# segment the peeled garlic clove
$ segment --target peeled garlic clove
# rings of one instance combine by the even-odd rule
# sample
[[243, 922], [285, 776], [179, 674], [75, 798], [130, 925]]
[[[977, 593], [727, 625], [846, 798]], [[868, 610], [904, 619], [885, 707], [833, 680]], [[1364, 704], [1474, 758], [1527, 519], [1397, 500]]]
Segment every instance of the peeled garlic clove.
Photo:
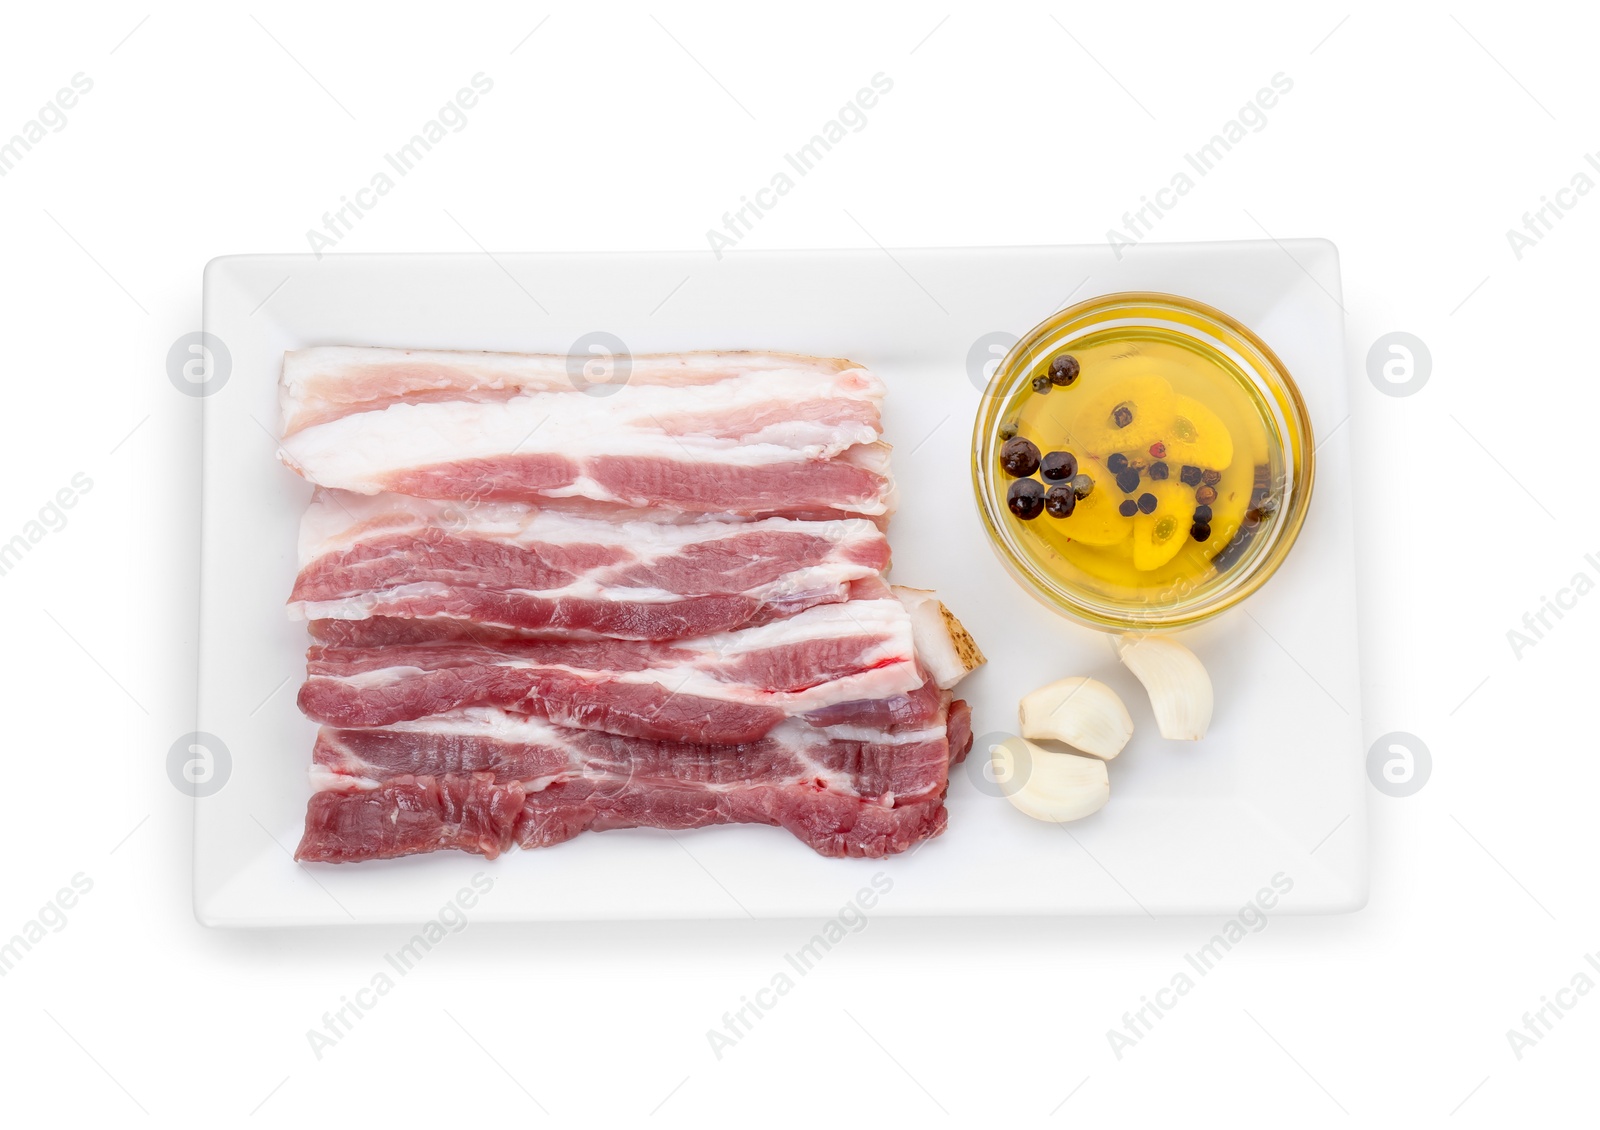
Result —
[[1059, 680], [1032, 692], [1021, 700], [1019, 711], [1020, 730], [1024, 738], [1061, 741], [1081, 751], [1106, 759], [1117, 757], [1133, 733], [1133, 723], [1123, 703], [1113, 690], [1100, 682], [1082, 676]]
[[1213, 713], [1213, 686], [1204, 665], [1191, 650], [1171, 637], [1126, 635], [1120, 638], [1117, 646], [1121, 660], [1146, 688], [1162, 737], [1175, 740], [1197, 740], [1205, 736]]
[[892, 585], [891, 590], [910, 614], [915, 652], [938, 687], [945, 690], [951, 689], [968, 674], [986, 661], [971, 635], [932, 591]]
[[995, 779], [1013, 805], [1025, 814], [1035, 819], [1060, 823], [1080, 819], [1097, 811], [1107, 803], [1110, 793], [1109, 779], [1105, 762], [1100, 759], [1046, 750], [1022, 738], [1013, 738], [992, 747], [990, 752]]

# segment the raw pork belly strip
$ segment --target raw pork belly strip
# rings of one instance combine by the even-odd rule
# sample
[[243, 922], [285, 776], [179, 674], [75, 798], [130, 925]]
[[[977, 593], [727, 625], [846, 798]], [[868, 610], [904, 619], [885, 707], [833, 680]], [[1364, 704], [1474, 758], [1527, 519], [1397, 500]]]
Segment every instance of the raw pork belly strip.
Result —
[[[290, 599], [291, 615], [308, 620], [390, 617], [441, 621], [439, 636], [457, 635], [449, 621], [512, 634], [666, 640], [723, 632], [846, 599], [850, 582], [876, 576], [889, 565], [889, 544], [875, 525], [862, 519], [806, 523], [779, 518], [750, 522], [707, 521], [684, 523], [639, 519], [612, 521], [509, 502], [451, 503], [387, 494], [370, 496], [321, 490], [306, 513], [301, 527], [299, 575]], [[376, 642], [391, 638], [381, 627], [369, 637]], [[413, 640], [429, 637], [425, 630], [408, 633]]]
[[[317, 437], [326, 442], [320, 449], [291, 439], [282, 446], [289, 466], [312, 482], [366, 494], [391, 491], [424, 498], [502, 500], [581, 498], [633, 507], [657, 506], [708, 514], [881, 517], [891, 512], [895, 499], [884, 444], [851, 446], [836, 458], [814, 458], [772, 446], [732, 448], [668, 439], [672, 445], [622, 442], [608, 450], [601, 435], [592, 433], [561, 451], [519, 451], [513, 432], [528, 437], [544, 420], [520, 421], [505, 429], [488, 420], [465, 419], [459, 426], [483, 438], [476, 446], [490, 453], [454, 459], [434, 444], [439, 422], [386, 417], [367, 426], [365, 415], [318, 427], [315, 432], [352, 422], [342, 434]], [[407, 405], [385, 411], [403, 413]]]
[[[308, 655], [308, 677], [299, 694], [300, 710], [317, 722], [346, 728], [383, 726], [472, 706], [491, 706], [533, 715], [563, 725], [651, 739], [674, 740], [692, 735], [712, 743], [738, 743], [759, 739], [785, 718], [860, 700], [883, 700], [915, 691], [923, 681], [915, 655], [909, 614], [898, 600], [888, 596], [813, 607], [781, 621], [688, 641], [552, 640], [451, 641], [371, 647], [313, 645]], [[856, 585], [862, 592], [885, 591], [877, 580]]]
[[349, 790], [407, 775], [436, 777], [487, 773], [496, 784], [520, 783], [533, 792], [587, 775], [620, 785], [631, 780], [674, 779], [699, 788], [715, 788], [767, 779], [814, 784], [842, 794], [886, 804], [923, 799], [944, 790], [951, 755], [947, 739], [948, 692], [942, 692], [935, 712], [912, 727], [869, 731], [853, 726], [822, 727], [790, 718], [756, 742], [729, 745], [656, 741], [556, 726], [542, 720], [492, 709], [473, 708], [380, 729], [321, 729], [314, 750], [313, 781], [319, 788]]
[[[284, 358], [280, 394], [285, 437], [309, 426], [355, 413], [379, 410], [393, 404], [454, 400], [488, 402], [544, 392], [572, 393], [585, 387], [572, 376], [584, 359], [557, 355], [323, 346], [288, 352]], [[840, 374], [863, 371], [851, 361], [792, 354], [732, 351], [644, 355], [628, 358], [627, 386], [716, 389], [724, 400], [746, 385], [778, 373], [826, 390]]]
[[971, 747], [967, 705], [940, 691], [937, 711], [918, 727], [876, 732], [787, 721], [757, 743], [726, 746], [647, 741], [556, 727], [491, 711], [472, 711], [384, 730], [324, 730], [319, 734], [306, 830], [297, 859], [347, 863], [455, 847], [493, 857], [514, 843], [526, 848], [556, 845], [586, 830], [642, 827], [678, 830], [729, 822], [781, 825], [824, 856], [879, 857], [899, 852], [944, 830], [949, 767]]
[[[568, 379], [565, 358], [511, 358], [505, 365], [528, 364], [534, 371], [520, 383], [507, 375], [496, 380], [446, 364], [436, 380], [425, 376], [306, 376], [301, 369], [319, 372], [320, 361], [288, 354], [282, 388], [285, 434], [279, 456], [312, 483], [367, 494], [389, 491], [426, 498], [487, 500], [584, 499], [633, 507], [665, 507], [687, 512], [767, 515], [831, 513], [877, 517], [890, 513], [894, 498], [879, 416], [884, 386], [874, 375], [840, 362], [766, 355], [714, 354], [637, 359], [629, 383], [607, 396], [587, 395]], [[390, 360], [377, 366], [409, 374], [406, 363]], [[339, 403], [323, 388], [345, 389], [349, 399]], [[373, 367], [354, 364], [329, 371], [362, 373]], [[469, 353], [460, 365], [484, 363]]]

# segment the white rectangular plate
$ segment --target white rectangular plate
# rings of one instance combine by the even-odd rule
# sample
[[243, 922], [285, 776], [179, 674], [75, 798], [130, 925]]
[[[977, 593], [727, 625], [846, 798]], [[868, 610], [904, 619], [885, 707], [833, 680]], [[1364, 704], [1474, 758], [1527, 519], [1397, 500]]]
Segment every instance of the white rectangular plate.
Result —
[[[219, 927], [425, 921], [477, 872], [494, 880], [472, 914], [478, 921], [829, 916], [875, 875], [888, 889], [872, 912], [887, 915], [1231, 914], [1279, 875], [1284, 912], [1331, 912], [1358, 908], [1366, 899], [1366, 847], [1346, 385], [1337, 250], [1314, 241], [1139, 246], [1117, 259], [1107, 247], [705, 254], [248, 256], [215, 259], [204, 273], [204, 328], [227, 346], [232, 370], [205, 396], [198, 730], [222, 740], [231, 762], [218, 790], [196, 801], [195, 902], [199, 920]], [[982, 749], [952, 775], [948, 832], [909, 855], [884, 861], [822, 859], [780, 828], [733, 826], [675, 834], [643, 829], [587, 834], [557, 848], [510, 852], [493, 862], [455, 852], [351, 866], [298, 866], [289, 855], [300, 836], [314, 728], [295, 708], [307, 636], [283, 611], [295, 571], [295, 532], [310, 489], [275, 460], [276, 387], [283, 351], [322, 343], [565, 353], [593, 330], [618, 336], [631, 352], [753, 348], [849, 357], [880, 373], [889, 388], [885, 417], [903, 502], [890, 528], [896, 582], [936, 589], [981, 643], [991, 662], [962, 686], [978, 735], [1012, 728], [1019, 693], [1066, 674], [1089, 674], [1114, 686], [1130, 706], [1137, 733], [1111, 768], [1112, 800], [1098, 815], [1067, 827], [1031, 821], [982, 787]], [[972, 497], [967, 460], [984, 365], [1004, 352], [994, 334], [1020, 335], [1068, 301], [1133, 288], [1197, 297], [1243, 320], [1275, 349], [1303, 388], [1319, 443], [1316, 493], [1299, 543], [1278, 575], [1245, 605], [1186, 637], [1210, 668], [1218, 692], [1214, 727], [1198, 745], [1161, 741], [1140, 685], [1117, 662], [1109, 638], [1051, 615], [1009, 579], [984, 539]]]

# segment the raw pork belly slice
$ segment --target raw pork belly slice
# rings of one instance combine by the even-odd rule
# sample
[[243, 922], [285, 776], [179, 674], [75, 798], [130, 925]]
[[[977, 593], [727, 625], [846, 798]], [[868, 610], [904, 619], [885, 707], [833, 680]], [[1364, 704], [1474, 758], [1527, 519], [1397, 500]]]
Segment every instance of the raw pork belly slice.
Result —
[[[317, 722], [346, 728], [384, 726], [470, 706], [493, 706], [537, 716], [567, 726], [666, 741], [693, 736], [712, 743], [740, 743], [760, 738], [785, 718], [860, 700], [881, 700], [915, 691], [924, 679], [915, 658], [909, 615], [899, 601], [889, 596], [814, 607], [785, 620], [687, 641], [561, 640], [501, 640], [492, 645], [468, 640], [372, 647], [312, 646], [308, 658], [308, 678], [298, 695], [301, 711]], [[860, 592], [885, 591], [880, 581], [855, 585]]]
[[835, 361], [742, 354], [681, 355], [670, 358], [636, 358], [628, 383], [609, 396], [588, 395], [567, 377], [566, 358], [502, 358], [496, 365], [531, 367], [526, 377], [479, 373], [483, 355], [462, 355], [454, 365], [435, 354], [418, 367], [387, 350], [372, 365], [325, 361], [326, 349], [286, 355], [282, 396], [286, 430], [279, 456], [312, 483], [367, 494], [389, 491], [426, 498], [483, 500], [584, 499], [635, 507], [665, 507], [692, 513], [888, 515], [895, 501], [879, 422], [883, 385], [870, 372]]
[[[321, 452], [290, 440], [283, 445], [290, 467], [314, 483], [369, 494], [388, 491], [435, 499], [512, 500], [580, 498], [632, 507], [668, 507], [688, 512], [758, 516], [887, 516], [896, 500], [888, 472], [886, 448], [880, 444], [851, 446], [836, 458], [813, 458], [772, 446], [712, 449], [675, 440], [653, 452], [645, 442], [612, 454], [595, 434], [560, 451], [521, 451], [507, 434], [496, 436], [489, 421], [466, 420], [461, 427], [485, 437], [479, 446], [504, 448], [482, 456], [451, 458], [443, 450], [405, 451], [401, 438], [426, 443], [438, 425], [433, 421], [382, 421], [383, 426], [366, 426], [364, 417], [348, 417], [353, 423], [344, 435], [326, 436], [327, 448]], [[533, 425], [514, 424], [510, 430], [532, 435]], [[343, 420], [316, 429], [339, 427]]]
[[[556, 355], [324, 346], [289, 352], [284, 357], [280, 394], [285, 436], [345, 415], [380, 410], [396, 403], [422, 403], [449, 400], [491, 402], [521, 395], [578, 392], [588, 387], [582, 366], [586, 358]], [[748, 385], [770, 382], [776, 375], [805, 387], [828, 391], [841, 374], [865, 372], [851, 361], [781, 353], [731, 351], [644, 355], [627, 358], [626, 384], [630, 387], [697, 388], [711, 391], [714, 402], [737, 399]], [[880, 388], [872, 398], [875, 405], [882, 398]], [[778, 423], [788, 422], [784, 415], [773, 416]]]
[[[450, 620], [506, 634], [665, 640], [708, 635], [782, 617], [815, 605], [846, 600], [850, 582], [875, 577], [889, 564], [889, 544], [874, 524], [860, 519], [808, 523], [776, 518], [752, 522], [707, 521], [682, 523], [637, 518], [618, 522], [510, 502], [452, 503], [388, 494], [369, 496], [320, 490], [302, 520], [299, 575], [290, 600], [291, 615], [307, 620], [389, 617], [444, 621], [438, 632], [413, 631], [410, 639], [489, 633], [453, 631]], [[369, 638], [383, 642], [391, 636], [381, 627]]]
[[765, 779], [809, 782], [836, 792], [885, 803], [923, 799], [943, 791], [952, 752], [947, 748], [948, 692], [939, 692], [935, 711], [912, 726], [878, 730], [849, 726], [821, 727], [799, 718], [786, 720], [756, 742], [737, 744], [656, 741], [557, 726], [536, 718], [488, 708], [472, 708], [379, 729], [320, 729], [314, 752], [313, 781], [321, 788], [347, 789], [362, 781], [377, 783], [399, 776], [489, 775], [496, 784], [520, 783], [534, 791], [586, 775], [619, 783], [634, 779], [671, 778], [707, 789]]
[[757, 743], [724, 746], [652, 741], [574, 730], [479, 709], [382, 730], [324, 730], [319, 734], [307, 826], [297, 859], [346, 863], [453, 847], [493, 857], [514, 843], [527, 848], [555, 845], [588, 830], [640, 827], [676, 830], [726, 823], [781, 825], [824, 856], [880, 857], [904, 850], [944, 830], [949, 767], [967, 753], [972, 736], [966, 704], [939, 691], [937, 710], [917, 727], [875, 732], [786, 721]]

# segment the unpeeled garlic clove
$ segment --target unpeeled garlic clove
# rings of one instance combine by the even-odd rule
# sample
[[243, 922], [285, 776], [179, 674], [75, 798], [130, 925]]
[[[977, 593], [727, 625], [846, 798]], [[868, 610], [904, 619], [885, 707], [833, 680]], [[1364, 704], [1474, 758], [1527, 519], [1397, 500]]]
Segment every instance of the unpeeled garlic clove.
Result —
[[1212, 684], [1204, 665], [1190, 649], [1171, 637], [1124, 635], [1117, 643], [1120, 659], [1146, 688], [1162, 737], [1175, 740], [1197, 740], [1204, 737], [1212, 718], [1214, 697]]
[[1133, 733], [1133, 723], [1123, 703], [1111, 688], [1091, 678], [1073, 677], [1059, 680], [1031, 692], [1022, 699], [1019, 708], [1019, 725], [1023, 738], [1060, 741], [1098, 758], [1109, 759], [1119, 755]]
[[1105, 761], [1095, 758], [1046, 750], [1019, 736], [991, 746], [990, 755], [995, 779], [1015, 807], [1034, 819], [1062, 823], [1083, 818], [1097, 811], [1107, 803], [1110, 793], [1109, 778]]

